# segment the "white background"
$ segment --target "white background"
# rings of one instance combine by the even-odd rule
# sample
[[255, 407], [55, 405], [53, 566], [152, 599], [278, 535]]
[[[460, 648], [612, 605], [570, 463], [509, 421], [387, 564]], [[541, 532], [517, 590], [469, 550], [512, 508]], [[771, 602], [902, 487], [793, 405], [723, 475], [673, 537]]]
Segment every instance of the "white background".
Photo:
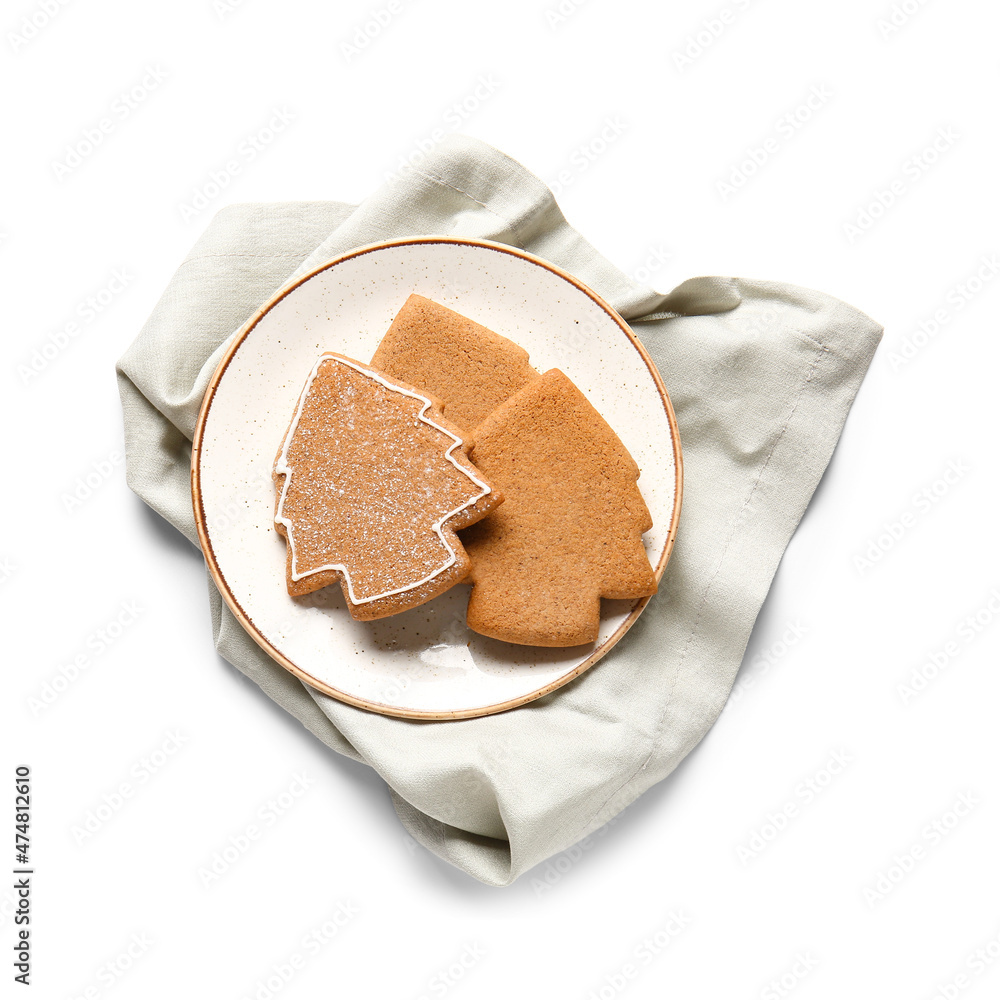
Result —
[[[547, 14], [559, 0], [481, 4], [448, 0], [403, 0], [362, 51], [343, 48], [384, 3], [179, 0], [161, 5], [70, 1], [25, 43], [12, 38], [42, 6], [11, 0], [2, 12], [2, 400], [9, 470], [3, 497], [3, 780], [23, 761], [33, 766], [34, 990], [41, 997], [217, 997], [283, 997], [777, 997], [996, 997], [1000, 956], [998, 652], [996, 324], [999, 280], [965, 284], [999, 248], [997, 187], [998, 9], [986, 0], [908, 0], [891, 26], [893, 1], [730, 0], [728, 17], [692, 44], [723, 3], [566, 2], [562, 19]], [[231, 200], [361, 199], [436, 129], [460, 128], [501, 148], [552, 183], [564, 173], [560, 202], [570, 221], [613, 261], [662, 290], [698, 273], [786, 280], [839, 295], [885, 324], [886, 334], [825, 479], [789, 548], [753, 636], [732, 706], [680, 769], [595, 838], [501, 890], [484, 887], [415, 845], [401, 830], [381, 781], [369, 770], [332, 754], [212, 651], [203, 565], [194, 549], [127, 492], [121, 467], [122, 433], [113, 368], [212, 212]], [[205, 888], [196, 874], [303, 772], [312, 784], [219, 881]], [[179, 209], [280, 108], [295, 118], [208, 207], [185, 222]], [[80, 332], [35, 379], [20, 379], [17, 368], [71, 320]], [[92, 663], [51, 705], [34, 714], [29, 702], [81, 651]], [[53, 166], [104, 116], [114, 125], [92, 154], [60, 177]], [[133, 793], [93, 836], [73, 833], [125, 781]], [[78, 310], [119, 268], [129, 282], [89, 324]], [[125, 118], [112, 111], [119, 94], [141, 84], [151, 66], [167, 75]], [[899, 689], [948, 644], [954, 654], [914, 698]], [[846, 226], [897, 181], [894, 202], [853, 240]], [[308, 948], [302, 940], [347, 904], [357, 912], [331, 940]], [[675, 911], [686, 926], [650, 961], [642, 945]], [[733, 194], [717, 186], [760, 148], [768, 156]], [[5, 983], [10, 981], [11, 891], [0, 887]], [[66, 508], [78, 480], [96, 469], [101, 483], [83, 503]], [[174, 732], [185, 741], [150, 775], [144, 763]], [[795, 128], [777, 124], [815, 89], [821, 95]], [[821, 785], [833, 753], [851, 761], [810, 799], [806, 779]], [[121, 614], [128, 625], [103, 653], [95, 636]], [[297, 953], [304, 962], [287, 983], [272, 977]], [[945, 321], [934, 338], [919, 334], [938, 309]], [[794, 814], [775, 837], [768, 817], [785, 809]], [[446, 971], [465, 953], [468, 966], [457, 981]]]

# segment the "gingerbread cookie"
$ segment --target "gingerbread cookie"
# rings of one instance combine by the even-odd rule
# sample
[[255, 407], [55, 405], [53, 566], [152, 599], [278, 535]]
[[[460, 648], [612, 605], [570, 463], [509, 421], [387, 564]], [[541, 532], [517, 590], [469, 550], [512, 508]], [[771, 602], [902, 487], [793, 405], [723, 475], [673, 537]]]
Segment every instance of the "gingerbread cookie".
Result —
[[391, 380], [369, 366], [331, 352], [319, 358], [304, 387], [273, 469], [278, 495], [274, 523], [287, 542], [286, 580], [289, 593], [297, 597], [339, 581], [352, 617], [368, 621], [415, 607], [443, 592], [467, 576], [471, 562], [454, 532], [481, 519], [503, 500], [469, 460], [459, 431], [432, 406], [432, 401], [405, 383]]
[[492, 410], [539, 376], [529, 363], [528, 353], [512, 341], [433, 301], [412, 293], [398, 313], [372, 359], [372, 365], [392, 378], [400, 378], [442, 402], [442, 413], [466, 434], [471, 433]]
[[642, 533], [653, 525], [637, 486], [639, 469], [615, 433], [574, 384], [559, 369], [551, 369], [501, 405], [479, 425], [470, 458], [487, 478], [506, 494], [506, 503], [461, 535], [472, 562], [472, 592], [467, 612], [468, 627], [479, 633], [512, 643], [545, 646], [569, 646], [593, 642], [598, 638], [601, 598], [636, 598], [654, 594], [658, 584], [642, 543]]

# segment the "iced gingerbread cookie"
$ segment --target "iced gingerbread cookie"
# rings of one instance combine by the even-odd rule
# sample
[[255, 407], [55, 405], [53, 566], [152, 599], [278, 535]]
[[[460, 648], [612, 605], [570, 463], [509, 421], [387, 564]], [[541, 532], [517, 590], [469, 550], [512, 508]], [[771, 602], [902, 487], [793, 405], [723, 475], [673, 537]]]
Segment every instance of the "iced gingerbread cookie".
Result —
[[557, 368], [532, 381], [489, 415], [478, 427], [470, 456], [478, 469], [507, 497], [503, 505], [463, 533], [462, 540], [473, 562], [469, 580], [473, 586], [467, 614], [468, 627], [479, 633], [508, 642], [542, 646], [571, 646], [595, 641], [598, 636], [601, 598], [630, 599], [654, 594], [658, 585], [640, 536], [653, 525], [637, 486], [639, 469], [616, 434], [573, 383]]
[[460, 431], [440, 414], [430, 398], [360, 362], [332, 353], [320, 357], [305, 384], [273, 468], [277, 494], [275, 527], [287, 541], [286, 580], [289, 593], [298, 597], [339, 581], [352, 616], [360, 621], [380, 618], [421, 605], [467, 577], [471, 562], [454, 532], [483, 518], [501, 503], [503, 497], [469, 461]]
[[529, 363], [528, 353], [516, 344], [454, 311], [417, 294], [411, 294], [398, 313], [372, 359], [372, 365], [392, 378], [400, 378], [442, 402], [442, 413], [466, 434], [470, 434], [492, 410], [539, 376]]

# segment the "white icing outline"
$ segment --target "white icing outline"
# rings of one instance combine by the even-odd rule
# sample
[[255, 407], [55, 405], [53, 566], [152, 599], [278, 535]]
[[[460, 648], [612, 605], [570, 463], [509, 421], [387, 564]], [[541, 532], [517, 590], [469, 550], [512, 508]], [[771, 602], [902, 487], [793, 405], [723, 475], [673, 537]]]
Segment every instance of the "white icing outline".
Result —
[[[438, 576], [457, 562], [457, 553], [449, 544], [441, 528], [445, 522], [492, 492], [490, 487], [458, 463], [452, 453], [463, 444], [462, 439], [425, 416], [433, 404], [430, 399], [390, 382], [369, 368], [333, 354], [324, 354], [316, 362], [300, 395], [296, 410], [275, 465], [275, 471], [285, 477], [274, 520], [285, 526], [287, 541], [292, 557], [291, 579], [297, 581], [319, 573], [333, 570], [343, 574], [352, 605], [360, 605], [411, 591]], [[451, 557], [439, 568], [427, 576], [414, 583], [370, 597], [356, 598], [350, 574], [345, 564], [327, 564], [302, 573], [297, 572], [297, 555], [295, 549], [292, 522], [283, 516], [283, 506], [293, 473], [287, 462], [287, 451], [297, 429], [305, 401], [322, 364], [330, 361], [346, 365], [402, 395], [417, 399], [425, 403], [417, 418], [452, 438], [453, 444], [445, 451], [445, 455], [457, 469], [482, 488], [482, 493], [442, 517], [432, 526]]]

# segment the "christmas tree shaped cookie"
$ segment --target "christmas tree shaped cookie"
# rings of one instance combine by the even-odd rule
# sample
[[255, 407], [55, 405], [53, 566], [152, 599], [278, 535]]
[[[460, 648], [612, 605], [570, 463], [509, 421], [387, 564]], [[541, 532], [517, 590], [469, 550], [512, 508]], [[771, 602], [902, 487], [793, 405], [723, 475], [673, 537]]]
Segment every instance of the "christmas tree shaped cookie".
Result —
[[466, 617], [471, 630], [508, 642], [542, 646], [569, 646], [593, 642], [598, 636], [601, 598], [637, 598], [653, 594], [658, 586], [640, 536], [653, 525], [637, 486], [639, 469], [615, 433], [573, 383], [560, 370], [551, 369], [493, 411], [478, 427], [470, 458], [507, 499], [503, 505], [463, 533], [462, 540], [472, 560], [472, 592]]
[[296, 597], [340, 581], [351, 616], [362, 621], [383, 617], [424, 603], [466, 577], [471, 563], [454, 531], [482, 519], [503, 499], [469, 460], [459, 430], [445, 420], [429, 398], [363, 364], [333, 353], [319, 358], [304, 387], [274, 466], [277, 496], [275, 527], [286, 540], [286, 580], [289, 593]]
[[464, 316], [420, 295], [411, 294], [398, 313], [372, 359], [372, 365], [392, 378], [399, 378], [441, 401], [443, 414], [468, 436], [492, 410], [539, 376], [529, 363], [529, 356], [523, 348]]

